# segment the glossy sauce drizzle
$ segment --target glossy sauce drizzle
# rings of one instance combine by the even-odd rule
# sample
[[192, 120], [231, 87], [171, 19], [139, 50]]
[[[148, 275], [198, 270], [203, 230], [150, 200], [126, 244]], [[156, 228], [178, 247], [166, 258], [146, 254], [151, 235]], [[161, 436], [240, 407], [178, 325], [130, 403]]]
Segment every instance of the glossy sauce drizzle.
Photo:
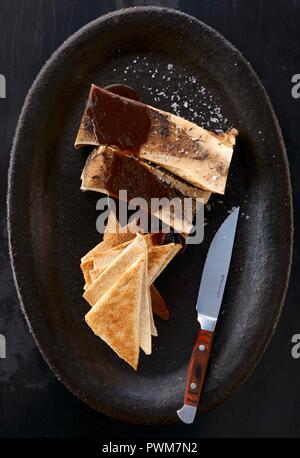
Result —
[[96, 137], [100, 144], [106, 144], [116, 146], [123, 150], [129, 149], [137, 155], [141, 145], [146, 142], [151, 128], [151, 122], [147, 106], [135, 100], [122, 97], [117, 95], [116, 91], [133, 95], [136, 91], [131, 92], [127, 86], [115, 85], [110, 86], [109, 90], [92, 85], [90, 92], [86, 111], [93, 124]]
[[141, 102], [141, 99], [137, 92], [131, 86], [123, 84], [118, 83], [116, 84], [112, 84], [105, 87], [103, 88], [106, 90], [110, 92], [129, 99]]

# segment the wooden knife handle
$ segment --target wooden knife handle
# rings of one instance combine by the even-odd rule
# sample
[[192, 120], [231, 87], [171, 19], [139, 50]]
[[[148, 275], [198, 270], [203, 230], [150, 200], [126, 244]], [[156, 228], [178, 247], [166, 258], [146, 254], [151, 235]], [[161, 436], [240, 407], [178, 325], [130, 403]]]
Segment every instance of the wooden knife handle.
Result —
[[184, 399], [184, 404], [195, 407], [197, 407], [199, 403], [204, 382], [209, 359], [210, 355], [213, 337], [213, 332], [202, 330], [200, 330], [196, 339], [194, 347], [192, 353], [188, 369]]

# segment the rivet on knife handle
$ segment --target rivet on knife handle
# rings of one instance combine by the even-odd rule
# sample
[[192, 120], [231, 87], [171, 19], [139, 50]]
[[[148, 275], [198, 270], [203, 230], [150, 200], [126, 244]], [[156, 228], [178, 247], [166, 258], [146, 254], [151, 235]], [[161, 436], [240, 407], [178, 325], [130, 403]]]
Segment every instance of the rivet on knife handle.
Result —
[[189, 424], [193, 422], [196, 414], [201, 395], [210, 354], [213, 337], [213, 332], [204, 330], [200, 330], [196, 339], [190, 360], [186, 382], [184, 401], [184, 405], [177, 413], [180, 419], [185, 423]]

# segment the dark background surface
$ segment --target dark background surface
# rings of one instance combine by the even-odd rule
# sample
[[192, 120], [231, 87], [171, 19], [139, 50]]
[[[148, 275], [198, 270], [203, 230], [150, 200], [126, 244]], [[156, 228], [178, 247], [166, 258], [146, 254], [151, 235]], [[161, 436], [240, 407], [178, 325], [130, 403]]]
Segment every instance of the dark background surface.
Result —
[[[291, 339], [294, 334], [300, 334], [300, 257], [297, 238], [299, 228], [300, 184], [299, 180], [300, 152], [299, 119], [300, 101], [291, 97], [291, 79], [293, 74], [300, 73], [300, 0], [238, 0], [127, 1], [85, 0], [0, 0], [0, 74], [5, 74], [7, 81], [7, 99], [0, 99], [0, 163], [1, 167], [0, 196], [1, 231], [0, 236], [0, 334], [4, 334], [7, 340], [7, 358], [0, 360], [0, 437], [112, 437], [125, 438], [146, 437], [150, 438], [207, 437], [300, 437], [300, 361], [291, 357]], [[290, 163], [294, 196], [296, 242], [290, 286], [281, 320], [269, 347], [255, 371], [241, 388], [221, 406], [198, 419], [193, 426], [178, 425], [174, 426], [146, 427], [126, 424], [103, 416], [89, 408], [71, 394], [52, 374], [38, 352], [19, 308], [8, 257], [6, 222], [6, 204], [7, 172], [11, 145], [18, 117], [26, 94], [41, 67], [55, 49], [71, 34], [86, 23], [104, 13], [126, 6], [148, 4], [174, 7], [193, 15], [219, 31], [240, 50], [251, 63], [268, 91], [282, 128]]]

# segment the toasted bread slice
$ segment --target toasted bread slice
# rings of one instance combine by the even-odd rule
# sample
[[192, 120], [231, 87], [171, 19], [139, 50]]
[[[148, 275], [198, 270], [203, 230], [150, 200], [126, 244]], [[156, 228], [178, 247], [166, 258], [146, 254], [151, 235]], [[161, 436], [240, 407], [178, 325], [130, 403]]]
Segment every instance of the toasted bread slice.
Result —
[[[85, 282], [84, 290], [86, 290], [91, 284], [120, 253], [123, 249], [127, 247], [131, 240], [135, 238], [136, 234], [135, 232], [137, 225], [135, 220], [134, 220], [126, 226], [122, 228], [113, 211], [111, 211], [108, 220], [104, 235], [104, 240], [91, 250], [82, 258], [81, 267], [86, 283]], [[159, 245], [163, 242], [164, 234], [160, 233], [156, 234], [146, 234], [145, 239], [148, 249], [153, 246]]]
[[[107, 225], [104, 234], [104, 241], [99, 244], [84, 257], [81, 266], [86, 280], [85, 290], [105, 269], [105, 260], [107, 257], [109, 250], [115, 248], [119, 250], [121, 247], [125, 248], [129, 242], [121, 243], [124, 239], [124, 234], [131, 240], [137, 235], [129, 230], [136, 228], [135, 220], [124, 228], [121, 227], [113, 211], [111, 211], [109, 215]], [[169, 312], [163, 298], [154, 285], [151, 285], [149, 303], [150, 307], [151, 329], [152, 335], [157, 335], [157, 331], [154, 324], [153, 316], [153, 312], [162, 319], [167, 320], [169, 317]], [[163, 241], [157, 236], [160, 234], [146, 234], [146, 239], [148, 250]], [[151, 266], [152, 276], [154, 277], [155, 268], [153, 264], [155, 263], [154, 257], [158, 257], [158, 253], [153, 252], [151, 256], [153, 259], [151, 262]], [[104, 254], [103, 265], [98, 264], [98, 259], [101, 259], [101, 254]], [[118, 232], [123, 229], [124, 233], [122, 233]], [[94, 268], [94, 256], [95, 258], [95, 271]], [[101, 266], [103, 270], [100, 269]]]
[[140, 312], [143, 291], [144, 273], [143, 265], [145, 264], [145, 258], [143, 253], [118, 279], [106, 292], [90, 311], [86, 314], [85, 319], [87, 323], [96, 335], [106, 342], [118, 355], [136, 370], [138, 365], [139, 354]]
[[[133, 252], [133, 245], [137, 251], [138, 252], [131, 255], [131, 263], [141, 252], [141, 245], [130, 241], [122, 244], [110, 249], [102, 251], [94, 255], [93, 259], [94, 269], [89, 272], [92, 282], [95, 282], [100, 275], [103, 283], [96, 288], [96, 295], [92, 297], [100, 298], [102, 294], [105, 294], [106, 289], [112, 286], [117, 276], [121, 275], [124, 269], [129, 268], [130, 253]], [[142, 244], [145, 259], [145, 263], [142, 267], [144, 273], [143, 286], [140, 315], [140, 346], [147, 355], [151, 354], [152, 349], [151, 336], [151, 324], [153, 320], [149, 294], [148, 277], [148, 261], [147, 244], [145, 240]], [[91, 293], [91, 289], [87, 289], [87, 293], [83, 296], [87, 299]], [[130, 250], [127, 250], [123, 256], [121, 256], [124, 251], [130, 244], [133, 244]], [[157, 335], [155, 327], [153, 328], [154, 335]], [[142, 241], [143, 237], [139, 235], [140, 241]], [[116, 258], [118, 262], [114, 264]]]
[[[157, 246], [153, 245], [148, 245], [148, 274], [149, 286], [152, 284], [181, 249], [181, 244], [169, 243], [171, 244]], [[101, 255], [98, 259], [94, 257], [94, 269], [89, 272], [92, 282], [95, 282], [100, 275], [122, 254], [125, 249], [123, 246], [128, 247], [130, 242], [121, 245], [115, 249], [103, 251], [103, 263]], [[111, 262], [107, 263], [108, 258]], [[114, 254], [110, 254], [112, 250]], [[126, 252], [123, 256], [126, 256]]]
[[146, 243], [143, 237], [139, 234], [137, 234], [136, 237], [122, 252], [102, 274], [98, 276], [96, 280], [91, 284], [85, 292], [83, 296], [91, 306], [94, 306], [98, 300], [102, 297], [106, 290], [110, 288], [118, 279], [126, 269], [130, 267], [137, 259], [140, 255], [144, 253]]
[[156, 327], [153, 314], [152, 297], [150, 292], [150, 288], [148, 286], [148, 296], [150, 312], [150, 320], [151, 330], [151, 334], [153, 337], [157, 337], [158, 336], [158, 332]]
[[176, 255], [181, 249], [181, 244], [170, 243], [170, 244], [153, 247], [149, 249], [148, 258], [148, 272], [149, 284], [151, 285], [157, 278], [166, 267], [169, 263]]
[[[134, 239], [136, 235], [136, 232], [134, 232], [135, 224], [134, 222], [122, 228], [119, 223], [114, 212], [110, 211], [107, 224], [104, 233], [103, 240], [98, 244], [84, 256], [81, 260], [84, 268], [88, 268], [89, 265], [87, 261], [92, 259], [96, 256], [100, 254], [104, 251], [113, 248], [130, 241]], [[86, 261], [86, 265], [84, 264]]]
[[83, 273], [85, 281], [85, 285], [84, 289], [91, 285], [91, 284], [114, 260], [125, 248], [129, 245], [130, 241], [121, 244], [115, 247], [110, 249], [106, 249], [106, 245], [101, 245], [101, 249], [100, 249], [85, 260], [81, 262], [81, 269]]
[[93, 260], [93, 256], [97, 253], [99, 253], [104, 250], [104, 242], [102, 241], [93, 248], [85, 255], [81, 258], [81, 268], [82, 270], [89, 266], [88, 262], [92, 260]]
[[[91, 106], [94, 92], [106, 99], [106, 103], [118, 101], [122, 102], [127, 110], [131, 107], [146, 108], [150, 122], [150, 129], [146, 139], [139, 149], [139, 157], [161, 166], [176, 175], [200, 188], [215, 193], [224, 194], [229, 168], [238, 131], [234, 129], [222, 134], [215, 134], [191, 122], [167, 112], [162, 111], [136, 101], [130, 100], [104, 90], [92, 84], [88, 106]], [[81, 146], [82, 144], [101, 145], [94, 133], [93, 124], [85, 112], [76, 141], [74, 146]], [[101, 132], [102, 126], [102, 119], [97, 119], [97, 127]], [[113, 113], [112, 116], [119, 116], [122, 121], [123, 114]], [[110, 146], [118, 144], [111, 140]]]
[[[94, 268], [95, 269], [108, 267], [116, 258], [118, 255], [122, 253], [124, 249], [128, 247], [132, 240], [125, 242], [111, 248], [105, 249], [102, 251], [94, 254], [93, 258]], [[133, 235], [133, 239], [135, 237], [134, 233]]]
[[107, 267], [102, 267], [97, 269], [92, 269], [89, 273], [91, 281], [91, 283], [89, 284], [86, 283], [84, 287], [85, 292], [91, 284], [97, 279], [99, 275], [100, 275], [105, 271]]
[[[114, 211], [110, 209], [109, 215], [108, 217], [106, 227], [105, 225], [104, 235], [103, 239], [105, 240], [106, 236], [110, 234], [118, 234], [121, 230], [122, 229], [118, 219]], [[122, 243], [124, 241], [119, 242], [118, 240], [118, 244]], [[107, 248], [111, 248], [113, 247], [109, 247]]]
[[93, 269], [94, 268], [93, 259], [89, 258], [81, 262], [81, 263], [80, 267], [84, 276], [85, 282], [85, 286], [88, 287], [93, 281], [92, 277], [91, 276], [91, 272]]
[[[148, 277], [148, 259], [147, 246], [145, 242], [144, 248], [145, 260], [145, 265], [143, 266], [144, 272], [144, 281], [141, 308], [140, 331], [140, 348], [148, 355], [152, 353], [151, 334], [151, 330], [154, 335], [158, 335], [155, 326], [152, 326], [153, 318], [149, 294]], [[131, 242], [126, 242], [118, 246], [101, 252], [95, 255], [93, 259], [94, 269], [89, 272], [90, 278], [92, 283], [103, 273], [124, 250]], [[86, 290], [91, 283], [84, 289]]]
[[[147, 247], [145, 243], [144, 248], [144, 255], [145, 261], [143, 265], [143, 277], [142, 294], [140, 310], [140, 318], [139, 327], [140, 325], [139, 334], [139, 343], [140, 347], [146, 355], [150, 355], [152, 352], [152, 320], [154, 325], [152, 310], [150, 299], [148, 280], [148, 256]], [[155, 326], [154, 327], [156, 332], [157, 333], [153, 335], [158, 335]]]

